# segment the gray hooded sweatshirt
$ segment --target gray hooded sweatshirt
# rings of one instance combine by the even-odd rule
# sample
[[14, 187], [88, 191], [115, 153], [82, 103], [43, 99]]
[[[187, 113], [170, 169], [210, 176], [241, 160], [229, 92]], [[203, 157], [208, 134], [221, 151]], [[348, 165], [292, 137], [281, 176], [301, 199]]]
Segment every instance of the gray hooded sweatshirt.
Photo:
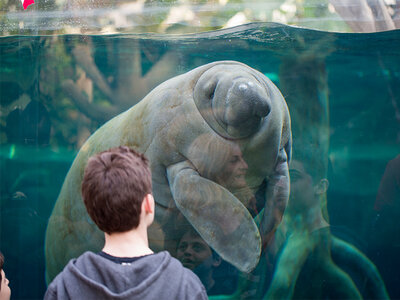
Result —
[[83, 299], [87, 300], [96, 299], [139, 299], [164, 300], [175, 299], [179, 300], [190, 299], [208, 299], [204, 286], [193, 272], [183, 267], [179, 261], [171, 257], [168, 252], [164, 251], [159, 253], [143, 257], [129, 264], [119, 264], [92, 252], [86, 252], [76, 259], [72, 259], [58, 276], [53, 281], [49, 286], [44, 299]]

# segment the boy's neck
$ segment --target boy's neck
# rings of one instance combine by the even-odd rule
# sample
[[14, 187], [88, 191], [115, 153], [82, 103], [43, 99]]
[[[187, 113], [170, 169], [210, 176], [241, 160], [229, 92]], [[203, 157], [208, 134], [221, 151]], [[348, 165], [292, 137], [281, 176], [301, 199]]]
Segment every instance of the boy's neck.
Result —
[[291, 212], [288, 209], [288, 213], [292, 216], [288, 220], [288, 227], [289, 231], [294, 231], [311, 232], [325, 227], [329, 227], [329, 223], [325, 219], [322, 214], [322, 211], [319, 203], [316, 203], [315, 205], [304, 209], [299, 211]]
[[143, 230], [137, 228], [126, 232], [109, 234], [105, 233], [105, 243], [104, 247], [102, 251], [112, 256], [119, 257], [136, 257], [150, 254], [154, 253], [149, 247], [147, 235], [147, 229]]

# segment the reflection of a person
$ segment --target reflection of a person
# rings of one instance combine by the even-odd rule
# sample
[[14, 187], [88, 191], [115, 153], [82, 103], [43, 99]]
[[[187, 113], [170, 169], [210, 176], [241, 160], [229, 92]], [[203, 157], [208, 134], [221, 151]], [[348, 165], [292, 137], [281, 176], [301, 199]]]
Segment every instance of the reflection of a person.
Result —
[[308, 148], [296, 153], [298, 159], [292, 161], [290, 165], [291, 193], [284, 219], [284, 223], [287, 227], [287, 238], [277, 261], [275, 272], [268, 293], [269, 299], [287, 298], [300, 299], [318, 298], [323, 299], [359, 299], [363, 297], [371, 299], [388, 299], [385, 285], [375, 267], [361, 252], [352, 245], [332, 235], [329, 223], [327, 222], [326, 199], [326, 192], [328, 188], [328, 182], [325, 177], [327, 166], [318, 150]]
[[232, 192], [238, 189], [246, 187], [246, 182], [245, 177], [248, 167], [247, 163], [244, 161], [240, 147], [235, 143], [215, 136], [210, 134], [205, 134], [198, 137], [190, 146], [189, 156], [201, 175], [223, 186]]
[[242, 157], [242, 153], [238, 145], [234, 144], [230, 149], [230, 153], [227, 153], [225, 161], [222, 169], [219, 174], [216, 175], [215, 181], [225, 187], [229, 190], [235, 190], [246, 187], [246, 182], [245, 177], [247, 172], [248, 166]]
[[323, 175], [323, 170], [317, 170], [318, 166], [310, 162], [293, 160], [290, 165], [291, 192], [289, 201], [284, 218], [284, 222], [287, 227], [288, 238], [282, 248], [268, 294], [269, 299], [289, 298], [298, 299], [318, 298], [325, 299], [330, 298], [357, 299], [361, 297], [352, 279], [333, 262], [331, 255], [331, 236], [329, 226], [323, 215], [322, 205], [328, 186], [328, 182]]
[[221, 274], [224, 280], [219, 282], [217, 272], [216, 272], [221, 265], [221, 263], [227, 263], [222, 261], [221, 257], [205, 242], [194, 229], [189, 229], [182, 237], [178, 243], [177, 252], [177, 257], [185, 267], [190, 269], [199, 277], [206, 289], [208, 295], [230, 294], [234, 292], [236, 278], [232, 276], [233, 274], [225, 273]]
[[206, 134], [198, 136], [195, 141], [190, 145], [189, 156], [192, 162], [197, 169], [200, 175], [221, 185], [232, 193], [248, 208], [252, 214], [255, 209], [255, 199], [246, 182], [246, 176], [248, 169], [248, 165], [244, 159], [239, 145], [235, 143], [210, 134]]
[[374, 207], [375, 215], [372, 228], [369, 237], [368, 253], [371, 258], [376, 264], [379, 269], [386, 284], [390, 296], [394, 299], [400, 299], [400, 274], [398, 271], [400, 268], [400, 228], [396, 225], [400, 217], [400, 154], [395, 158], [388, 162], [385, 171], [381, 180]]
[[199, 277], [206, 288], [207, 292], [214, 287], [215, 281], [212, 276], [213, 268], [219, 266], [222, 260], [194, 230], [190, 230], [184, 234], [179, 242], [177, 249], [177, 257], [181, 262], [184, 266], [194, 271]]
[[0, 300], [8, 300], [10, 299], [11, 291], [9, 286], [9, 282], [5, 275], [5, 273], [3, 269], [4, 261], [4, 257], [2, 253], [0, 252], [0, 295]]
[[[291, 182], [290, 199], [287, 209], [288, 209], [288, 214], [293, 218], [292, 222], [301, 222], [302, 231], [303, 230], [311, 231], [330, 226], [325, 219], [322, 214], [321, 205], [322, 198], [326, 192], [329, 184], [326, 178], [313, 179], [311, 175], [306, 171], [303, 163], [293, 160], [290, 165], [290, 178]], [[296, 224], [298, 230], [300, 224]]]

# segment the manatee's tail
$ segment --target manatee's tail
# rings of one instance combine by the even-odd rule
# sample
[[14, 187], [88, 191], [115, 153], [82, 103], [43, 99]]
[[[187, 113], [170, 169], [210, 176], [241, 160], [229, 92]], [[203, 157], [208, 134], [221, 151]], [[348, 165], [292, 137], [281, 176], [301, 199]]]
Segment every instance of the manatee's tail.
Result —
[[390, 299], [384, 283], [376, 267], [365, 255], [352, 245], [336, 237], [332, 236], [331, 254], [334, 262], [341, 266], [345, 266], [351, 271], [363, 278], [365, 287], [364, 298], [371, 299]]

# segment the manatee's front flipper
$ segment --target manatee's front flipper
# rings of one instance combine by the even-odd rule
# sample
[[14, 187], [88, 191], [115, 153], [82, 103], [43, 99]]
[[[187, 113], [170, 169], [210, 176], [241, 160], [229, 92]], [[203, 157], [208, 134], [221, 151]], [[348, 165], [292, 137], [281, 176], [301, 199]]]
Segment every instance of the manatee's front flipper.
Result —
[[264, 249], [273, 235], [277, 227], [280, 223], [288, 201], [290, 189], [290, 184], [288, 162], [288, 157], [285, 149], [283, 147], [279, 153], [277, 163], [273, 174], [268, 179], [266, 194], [266, 201], [263, 216], [260, 225], [260, 232]]
[[258, 264], [261, 248], [261, 241], [258, 229], [250, 214], [243, 204], [232, 194], [226, 189], [214, 182], [202, 177], [194, 169], [188, 161], [178, 163], [167, 168], [167, 174], [172, 194], [178, 208], [206, 242], [224, 259], [229, 262], [243, 272], [250, 272]]
[[365, 283], [365, 293], [364, 297], [368, 299], [389, 299], [389, 296], [385, 287], [385, 285], [376, 267], [367, 257], [356, 248], [350, 244], [342, 240], [332, 236], [332, 246], [331, 250], [333, 261], [340, 267], [345, 268], [352, 273], [362, 277]]

